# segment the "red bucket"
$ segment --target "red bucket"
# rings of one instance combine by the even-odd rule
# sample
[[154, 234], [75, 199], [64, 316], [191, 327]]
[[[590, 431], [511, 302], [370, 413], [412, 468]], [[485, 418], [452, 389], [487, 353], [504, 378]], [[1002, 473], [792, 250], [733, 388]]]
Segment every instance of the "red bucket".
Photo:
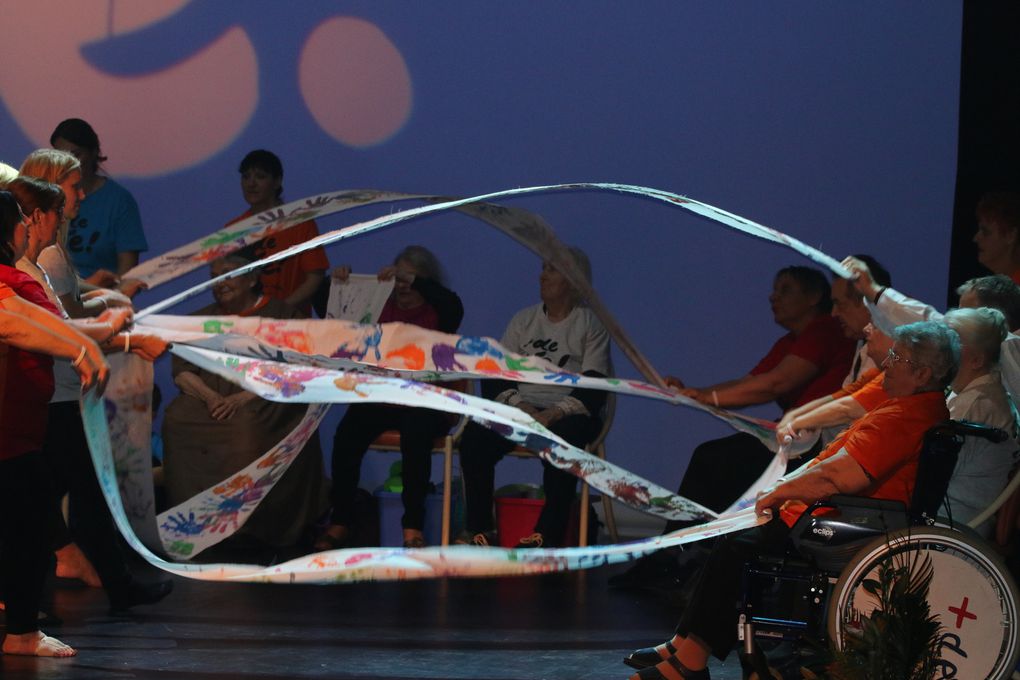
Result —
[[497, 497], [495, 503], [496, 519], [500, 546], [508, 548], [516, 547], [521, 539], [533, 533], [535, 525], [544, 506], [544, 499]]

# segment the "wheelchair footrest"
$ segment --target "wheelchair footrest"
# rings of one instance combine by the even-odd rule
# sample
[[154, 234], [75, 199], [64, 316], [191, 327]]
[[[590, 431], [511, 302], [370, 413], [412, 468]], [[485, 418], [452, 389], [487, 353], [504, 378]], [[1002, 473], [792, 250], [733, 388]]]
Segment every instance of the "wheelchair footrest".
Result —
[[832, 584], [829, 578], [809, 564], [784, 560], [765, 560], [746, 565], [744, 573], [744, 599], [742, 610], [748, 623], [752, 625], [755, 638], [796, 639], [805, 636], [817, 638], [825, 636], [825, 615], [829, 591]]

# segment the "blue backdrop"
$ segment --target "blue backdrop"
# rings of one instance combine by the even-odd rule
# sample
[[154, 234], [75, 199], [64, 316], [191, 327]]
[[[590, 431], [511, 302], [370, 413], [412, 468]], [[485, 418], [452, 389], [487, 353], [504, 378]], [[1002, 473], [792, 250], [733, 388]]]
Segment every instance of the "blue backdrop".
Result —
[[[139, 199], [152, 256], [213, 230], [243, 210], [236, 164], [249, 149], [263, 147], [277, 151], [285, 163], [285, 197], [291, 199], [339, 188], [375, 188], [457, 195], [568, 181], [613, 181], [657, 187], [693, 196], [794, 235], [838, 258], [850, 252], [870, 252], [888, 265], [900, 290], [937, 302], [945, 291], [956, 156], [961, 7], [956, 3], [525, 2], [218, 2], [91, 0], [58, 6], [24, 0], [6, 3], [0, 41], [4, 55], [0, 86], [0, 158], [16, 166], [64, 117], [81, 116], [94, 123], [109, 159], [105, 168]], [[586, 193], [522, 198], [513, 203], [544, 215], [565, 241], [585, 247], [593, 260], [596, 288], [659, 370], [699, 386], [745, 373], [782, 332], [772, 321], [767, 302], [773, 271], [800, 258], [663, 205], [622, 196]], [[458, 216], [437, 216], [331, 247], [330, 262], [374, 272], [407, 243], [422, 243], [439, 254], [467, 308], [463, 332], [499, 336], [513, 311], [537, 301], [539, 263], [521, 247], [483, 225]], [[607, 446], [611, 459], [666, 486], [676, 487], [692, 448], [701, 440], [726, 433], [725, 427], [694, 411], [624, 399]], [[502, 480], [537, 479], [536, 464], [504, 463]], [[388, 208], [373, 208], [319, 223], [322, 231], [373, 216]], [[197, 280], [199, 274], [139, 296], [143, 306]], [[175, 394], [165, 360], [158, 368], [166, 400]], [[366, 472], [369, 487], [385, 475], [376, 462]], [[618, 373], [636, 374], [617, 351]], [[49, 34], [52, 48], [28, 49]], [[327, 451], [333, 432], [329, 424], [321, 431]], [[776, 416], [773, 405], [757, 413]]]

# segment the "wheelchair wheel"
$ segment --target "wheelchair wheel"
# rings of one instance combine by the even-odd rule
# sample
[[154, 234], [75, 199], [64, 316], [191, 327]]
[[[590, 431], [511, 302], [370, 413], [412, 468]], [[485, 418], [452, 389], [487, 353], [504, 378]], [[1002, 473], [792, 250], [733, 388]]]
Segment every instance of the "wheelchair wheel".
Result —
[[929, 593], [931, 612], [939, 617], [942, 627], [940, 648], [944, 677], [1001, 679], [1010, 678], [1020, 654], [1017, 587], [1002, 561], [984, 541], [971, 535], [939, 527], [914, 527], [876, 539], [858, 552], [847, 565], [833, 589], [827, 615], [827, 625], [830, 638], [838, 649], [844, 649], [847, 638], [860, 630], [860, 616], [871, 614], [878, 601], [862, 587], [863, 580], [877, 577], [878, 566], [888, 558], [918, 550], [931, 557], [934, 574]]

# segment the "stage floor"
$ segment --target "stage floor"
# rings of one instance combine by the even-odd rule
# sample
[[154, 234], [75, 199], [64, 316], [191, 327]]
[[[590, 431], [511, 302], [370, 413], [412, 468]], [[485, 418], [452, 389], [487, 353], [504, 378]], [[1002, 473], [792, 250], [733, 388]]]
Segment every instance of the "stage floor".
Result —
[[[63, 626], [46, 630], [76, 647], [80, 655], [71, 659], [37, 659], [0, 655], [0, 679], [180, 679], [211, 680], [319, 678], [526, 680], [624, 680], [632, 673], [620, 660], [634, 648], [664, 640], [670, 634], [678, 613], [654, 596], [608, 590], [606, 580], [620, 566], [579, 573], [522, 578], [426, 581], [414, 583], [373, 583], [337, 586], [286, 586], [213, 583], [176, 579], [175, 591], [159, 605], [138, 608], [131, 617], [109, 617], [105, 595], [96, 589], [58, 589], [54, 592], [55, 612], [66, 620]], [[735, 654], [723, 666], [714, 661], [711, 670], [714, 680], [729, 680], [742, 677]]]

